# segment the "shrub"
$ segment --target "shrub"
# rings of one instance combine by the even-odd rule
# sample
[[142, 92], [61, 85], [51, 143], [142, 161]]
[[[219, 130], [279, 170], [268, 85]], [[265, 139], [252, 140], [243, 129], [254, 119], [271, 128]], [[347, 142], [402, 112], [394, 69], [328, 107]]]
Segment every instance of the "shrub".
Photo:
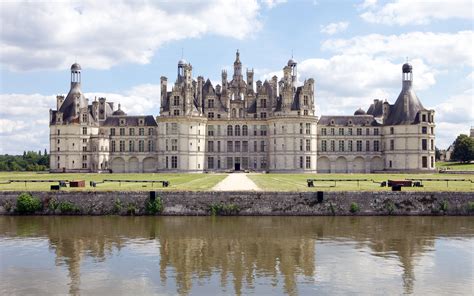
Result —
[[138, 210], [135, 204], [133, 203], [129, 203], [127, 206], [127, 214], [130, 215], [134, 215], [138, 214]]
[[236, 215], [240, 212], [240, 208], [237, 205], [233, 204], [226, 205], [220, 204], [210, 204], [209, 209], [210, 215], [215, 216], [219, 216]]
[[388, 212], [391, 216], [393, 214], [396, 208], [395, 204], [391, 201], [387, 203], [386, 206]]
[[58, 208], [59, 204], [56, 199], [52, 198], [49, 202], [48, 205], [48, 209], [53, 212]]
[[41, 210], [42, 206], [41, 202], [39, 198], [35, 197], [28, 193], [22, 193], [18, 196], [17, 201], [16, 208], [18, 213], [21, 214], [31, 214], [36, 212], [37, 211]]
[[444, 201], [440, 203], [440, 211], [446, 212], [448, 210], [449, 206], [449, 205], [448, 201], [444, 200]]
[[472, 201], [468, 202], [468, 212], [472, 213], [473, 211], [474, 213], [474, 202], [470, 202]]
[[354, 202], [352, 204], [351, 202], [350, 211], [352, 213], [354, 213], [359, 212], [360, 208], [358, 204]]
[[333, 204], [332, 203], [331, 201], [329, 204], [329, 208], [331, 212], [331, 213], [334, 217], [335, 213], [335, 209]]
[[120, 214], [122, 210], [123, 206], [121, 200], [117, 198], [115, 201], [113, 211], [113, 213], [118, 214]]
[[148, 200], [147, 201], [145, 205], [145, 212], [148, 214], [155, 215], [161, 213], [163, 209], [163, 206], [161, 198], [157, 197], [154, 201]]
[[64, 201], [59, 203], [58, 207], [61, 213], [68, 214], [74, 214], [79, 212], [79, 208], [74, 204], [68, 201]]

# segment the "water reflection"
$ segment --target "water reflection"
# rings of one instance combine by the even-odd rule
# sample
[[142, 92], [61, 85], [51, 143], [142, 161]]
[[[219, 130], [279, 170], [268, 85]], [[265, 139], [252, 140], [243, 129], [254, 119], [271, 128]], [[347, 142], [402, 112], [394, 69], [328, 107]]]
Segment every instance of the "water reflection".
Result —
[[[267, 287], [264, 293], [272, 293], [273, 289], [279, 289], [286, 294], [294, 295], [315, 290], [322, 281], [318, 282], [318, 268], [325, 269], [331, 265], [325, 261], [332, 249], [339, 250], [336, 245], [349, 246], [358, 252], [338, 261], [337, 254], [333, 254], [338, 267], [358, 256], [368, 256], [388, 262], [394, 258], [398, 261], [402, 272], [401, 287], [405, 293], [413, 293], [416, 280], [415, 265], [422, 256], [435, 250], [435, 240], [444, 237], [455, 237], [472, 238], [474, 231], [474, 219], [467, 217], [231, 217], [222, 218], [199, 217], [0, 217], [0, 247], [3, 255], [10, 254], [7, 240], [19, 241], [32, 238], [46, 238], [53, 254], [56, 266], [66, 266], [69, 279], [68, 292], [73, 295], [79, 295], [89, 283], [89, 279], [81, 281], [89, 272], [95, 272], [98, 266], [106, 265], [111, 272], [120, 272], [113, 267], [119, 262], [128, 261], [118, 269], [133, 269], [142, 266], [139, 275], [153, 286], [159, 286], [163, 289], [154, 292], [189, 294], [195, 289], [213, 285], [223, 293], [242, 294], [260, 289], [261, 279], [265, 279]], [[8, 269], [13, 267], [3, 262], [0, 266], [0, 277], [5, 278]], [[83, 267], [89, 257], [95, 262]], [[11, 284], [0, 283], [2, 290]], [[135, 275], [122, 270], [129, 277]], [[467, 267], [472, 267], [472, 259]], [[209, 290], [214, 294], [220, 291]]]

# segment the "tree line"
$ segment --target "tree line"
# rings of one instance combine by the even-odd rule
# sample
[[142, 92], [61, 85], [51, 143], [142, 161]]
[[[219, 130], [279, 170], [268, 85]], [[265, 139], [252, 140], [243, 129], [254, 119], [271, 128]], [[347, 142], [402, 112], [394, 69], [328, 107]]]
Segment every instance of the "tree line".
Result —
[[37, 152], [33, 151], [24, 151], [22, 155], [0, 155], [0, 171], [44, 171], [49, 169], [49, 157], [46, 148], [43, 153], [40, 151]]

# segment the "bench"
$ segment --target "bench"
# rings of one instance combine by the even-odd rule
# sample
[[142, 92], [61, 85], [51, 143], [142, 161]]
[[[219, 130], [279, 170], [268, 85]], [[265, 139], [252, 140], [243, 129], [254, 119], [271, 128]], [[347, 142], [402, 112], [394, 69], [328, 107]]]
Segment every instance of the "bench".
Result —
[[[153, 188], [154, 184], [155, 183], [161, 183], [162, 185], [162, 187], [168, 187], [170, 183], [169, 181], [163, 180], [117, 180], [109, 179], [105, 179], [100, 183], [111, 182], [119, 182], [119, 185], [120, 187], [122, 182], [127, 183], [151, 183]], [[98, 184], [99, 182], [94, 182], [94, 184]], [[92, 181], [91, 184], [92, 186]], [[94, 185], [93, 187], [95, 187]]]
[[[307, 183], [308, 187], [315, 187], [314, 184], [315, 181], [324, 182], [334, 182], [334, 186], [332, 187], [336, 187], [338, 181], [339, 182], [357, 182], [358, 187], [360, 186], [360, 182], [363, 181], [369, 181], [374, 182], [373, 179], [307, 179]], [[376, 183], [378, 183], [377, 181]]]

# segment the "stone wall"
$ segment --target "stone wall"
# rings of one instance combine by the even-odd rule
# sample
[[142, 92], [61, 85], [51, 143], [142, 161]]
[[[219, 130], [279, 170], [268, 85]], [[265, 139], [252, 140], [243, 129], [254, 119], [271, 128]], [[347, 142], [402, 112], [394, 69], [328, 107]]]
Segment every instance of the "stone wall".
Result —
[[[162, 215], [209, 215], [213, 212], [219, 215], [351, 215], [474, 215], [474, 192], [324, 192], [320, 193], [316, 192], [197, 192], [175, 191], [156, 191], [157, 200], [161, 200], [163, 207]], [[123, 215], [131, 214], [140, 215], [148, 214], [144, 205], [150, 200], [150, 192], [125, 192], [113, 191], [107, 192], [95, 191], [75, 192], [62, 191], [58, 192], [29, 192], [42, 200], [43, 210], [36, 213], [50, 215], [59, 214], [100, 215], [116, 214]], [[0, 192], [0, 215], [15, 214], [17, 197], [21, 192]]]

